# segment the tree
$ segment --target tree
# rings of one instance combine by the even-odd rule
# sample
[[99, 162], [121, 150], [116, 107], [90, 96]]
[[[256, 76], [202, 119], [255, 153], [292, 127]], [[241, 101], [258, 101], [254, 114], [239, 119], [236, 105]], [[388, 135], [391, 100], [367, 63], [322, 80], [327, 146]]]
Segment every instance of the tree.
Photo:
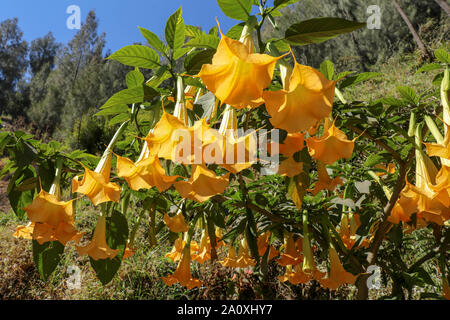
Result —
[[24, 110], [14, 102], [16, 102], [15, 92], [17, 84], [22, 77], [28, 65], [27, 58], [28, 45], [26, 41], [22, 40], [23, 33], [18, 26], [18, 18], [4, 20], [0, 25], [0, 114], [6, 113], [13, 115], [22, 115]]
[[51, 32], [45, 36], [41, 38], [36, 39], [32, 41], [30, 46], [29, 61], [31, 71], [33, 75], [37, 74], [40, 71], [47, 65], [49, 71], [53, 69], [55, 64], [55, 60], [58, 50], [60, 46], [56, 41]]
[[422, 52], [422, 56], [425, 57], [429, 57], [429, 53], [414, 27], [410, 20], [406, 14], [402, 9], [396, 0], [392, 0], [395, 7], [398, 12], [399, 13], [406, 24], [419, 48]]

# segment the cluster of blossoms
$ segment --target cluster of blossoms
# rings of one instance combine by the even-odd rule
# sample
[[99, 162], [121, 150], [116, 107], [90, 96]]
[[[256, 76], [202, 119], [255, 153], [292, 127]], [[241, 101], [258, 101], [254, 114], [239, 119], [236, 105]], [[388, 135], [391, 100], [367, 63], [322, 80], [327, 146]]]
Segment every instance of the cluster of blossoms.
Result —
[[[239, 136], [238, 131], [237, 111], [241, 109], [254, 109], [264, 105], [274, 128], [285, 130], [288, 134], [282, 143], [272, 142], [269, 149], [271, 155], [282, 155], [284, 159], [275, 172], [280, 176], [294, 177], [303, 172], [303, 163], [296, 161], [294, 154], [306, 148], [310, 156], [316, 161], [318, 178], [310, 192], [315, 196], [322, 190], [334, 191], [344, 181], [339, 177], [331, 178], [326, 166], [351, 157], [356, 139], [350, 140], [335, 124], [331, 116], [337, 81], [329, 80], [317, 69], [294, 62], [293, 68], [282, 59], [285, 55], [276, 57], [256, 53], [249, 30], [245, 27], [239, 42], [223, 35], [211, 64], [205, 64], [197, 76], [211, 93], [226, 106], [219, 129], [214, 129], [207, 119], [200, 119], [190, 126], [187, 112], [202, 93], [201, 89], [190, 86], [184, 89], [182, 77], [178, 77], [176, 102], [173, 116], [164, 110], [161, 119], [147, 135], [139, 158], [135, 161], [117, 155], [117, 176], [125, 180], [130, 189], [137, 191], [156, 187], [162, 193], [173, 186], [182, 198], [202, 203], [216, 195], [223, 194], [228, 187], [231, 174], [238, 174], [255, 163], [257, 143], [254, 134]], [[428, 155], [441, 157], [443, 165], [440, 172], [423, 152], [417, 151], [416, 185], [407, 184], [389, 219], [392, 223], [409, 222], [412, 213], [417, 213], [418, 226], [422, 220], [442, 224], [450, 218], [449, 174], [450, 170], [450, 130], [446, 128], [445, 138], [435, 135], [439, 144], [427, 144]], [[286, 268], [285, 274], [279, 277], [280, 281], [296, 284], [317, 280], [323, 287], [333, 290], [344, 284], [354, 284], [357, 276], [345, 271], [334, 245], [328, 247], [330, 266], [329, 271], [323, 272], [316, 266], [308, 228], [307, 214], [304, 214], [303, 236], [285, 233], [282, 248], [276, 248], [270, 243], [271, 235], [268, 231], [258, 235], [258, 253]], [[233, 268], [247, 268], [255, 265], [246, 238], [240, 239], [238, 248], [221, 240], [222, 229], [215, 229], [217, 241], [211, 244], [208, 228], [203, 228], [200, 243], [194, 242], [189, 228], [181, 211], [174, 216], [164, 215], [164, 222], [172, 232], [181, 234], [166, 257], [179, 263], [175, 273], [162, 279], [168, 285], [179, 283], [188, 288], [199, 287], [202, 282], [191, 275], [191, 261], [202, 263], [217, 257], [217, 249], [222, 248], [227, 254], [220, 262], [223, 266]], [[59, 241], [64, 245], [69, 241], [79, 242], [82, 236], [75, 228], [71, 202], [60, 201], [59, 183], [58, 178], [48, 194], [43, 190], [26, 210], [31, 224], [18, 227], [15, 236], [37, 240], [40, 244], [50, 241]], [[110, 181], [112, 150], [120, 129], [94, 172], [85, 167], [83, 179], [73, 178], [72, 192], [86, 195], [95, 206], [108, 202], [119, 202], [122, 187]], [[106, 218], [103, 214], [99, 219], [91, 242], [86, 246], [76, 246], [80, 255], [87, 254], [94, 260], [115, 258], [119, 251], [109, 247], [106, 241]], [[351, 212], [344, 212], [337, 231], [347, 250], [351, 250], [356, 244], [356, 231], [360, 224], [358, 214]], [[159, 159], [192, 166], [191, 177], [168, 176]], [[277, 91], [268, 91], [277, 63], [280, 69], [283, 88]], [[220, 176], [207, 167], [211, 164], [219, 165], [229, 173]], [[127, 246], [124, 258], [133, 254], [134, 248]], [[357, 244], [368, 247], [370, 239]], [[391, 173], [396, 169], [391, 165], [386, 170]], [[421, 137], [417, 134], [418, 144]]]

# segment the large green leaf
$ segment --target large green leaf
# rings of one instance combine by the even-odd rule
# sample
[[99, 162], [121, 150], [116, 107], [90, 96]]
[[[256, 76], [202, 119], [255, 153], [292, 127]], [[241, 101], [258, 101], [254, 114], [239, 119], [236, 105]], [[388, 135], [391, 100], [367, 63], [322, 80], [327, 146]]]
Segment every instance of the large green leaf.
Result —
[[252, 5], [253, 5], [252, 0], [217, 0], [220, 7], [224, 14], [233, 19], [238, 20], [246, 21], [250, 16]]
[[213, 35], [206, 34], [202, 34], [202, 35], [196, 37], [192, 39], [188, 42], [186, 44], [187, 47], [208, 48], [216, 49], [217, 48], [220, 41], [220, 40], [217, 36]]
[[47, 242], [41, 245], [35, 240], [32, 241], [33, 254], [33, 258], [36, 266], [42, 279], [46, 281], [51, 274], [53, 273], [60, 261], [62, 255], [64, 251], [64, 246], [59, 241]]
[[102, 107], [102, 109], [118, 105], [140, 103], [150, 100], [158, 95], [157, 91], [147, 85], [143, 85], [141, 86], [129, 89], [125, 89], [113, 95]]
[[191, 75], [195, 75], [199, 73], [201, 69], [204, 64], [210, 64], [214, 55], [216, 51], [212, 49], [207, 49], [197, 52], [195, 52], [187, 56], [185, 60], [185, 68], [187, 73]]
[[364, 27], [367, 24], [354, 21], [350, 21], [340, 18], [335, 18], [325, 17], [323, 18], [317, 18], [305, 21], [295, 24], [288, 28], [285, 34], [285, 39], [293, 45], [305, 45], [324, 42], [325, 41], [336, 37], [340, 35], [354, 31]]
[[142, 86], [145, 80], [145, 78], [143, 74], [136, 68], [137, 69], [130, 72], [126, 75], [126, 83], [128, 87], [128, 88], [132, 88]]
[[339, 89], [343, 89], [349, 86], [358, 84], [362, 82], [367, 81], [376, 77], [378, 77], [382, 75], [381, 73], [371, 72], [365, 72], [367, 73], [362, 73], [355, 76], [349, 77], [344, 80], [339, 84]]
[[24, 184], [29, 185], [30, 180], [36, 177], [34, 170], [31, 166], [26, 167], [21, 167], [17, 169], [10, 181], [7, 190], [7, 192], [11, 207], [15, 213], [19, 218], [23, 218], [26, 213], [24, 209], [27, 206], [32, 203], [34, 196], [35, 192], [35, 188], [24, 187]]
[[184, 19], [182, 17], [182, 9], [181, 7], [171, 16], [170, 16], [166, 24], [165, 31], [165, 35], [166, 41], [169, 46], [172, 50], [175, 50], [182, 47], [184, 43], [186, 35]]
[[159, 66], [159, 57], [157, 53], [152, 49], [146, 46], [138, 45], [131, 45], [123, 48], [117, 51], [106, 59], [114, 60], [118, 61], [125, 65], [143, 68], [147, 69], [151, 69], [155, 68]]
[[145, 38], [150, 46], [151, 46], [158, 51], [162, 53], [165, 53], [166, 51], [166, 47], [165, 45], [160, 39], [157, 35], [150, 31], [144, 28], [140, 27], [139, 28], [141, 33]]
[[91, 264], [102, 284], [105, 285], [109, 283], [117, 272], [120, 267], [125, 250], [129, 232], [126, 218], [119, 211], [113, 211], [112, 215], [106, 219], [106, 237], [107, 243], [110, 248], [119, 250], [118, 254], [112, 259], [105, 259], [95, 260], [91, 258], [90, 259]]

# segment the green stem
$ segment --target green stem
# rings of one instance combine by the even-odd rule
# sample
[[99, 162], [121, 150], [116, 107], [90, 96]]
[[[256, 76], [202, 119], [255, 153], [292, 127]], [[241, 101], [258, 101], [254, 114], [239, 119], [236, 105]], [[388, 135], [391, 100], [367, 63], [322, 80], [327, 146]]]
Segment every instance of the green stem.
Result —
[[102, 157], [95, 171], [96, 172], [100, 172], [102, 169], [105, 163], [108, 159], [112, 152], [112, 150], [118, 139], [123, 132], [126, 128], [127, 127], [130, 120], [128, 120], [123, 123], [122, 124], [116, 132], [109, 144]]

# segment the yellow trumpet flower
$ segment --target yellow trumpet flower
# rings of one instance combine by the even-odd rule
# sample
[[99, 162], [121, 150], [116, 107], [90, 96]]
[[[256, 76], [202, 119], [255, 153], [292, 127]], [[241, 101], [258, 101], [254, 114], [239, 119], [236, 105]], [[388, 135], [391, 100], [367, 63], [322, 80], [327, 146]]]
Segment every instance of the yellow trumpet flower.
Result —
[[334, 121], [329, 128], [329, 120], [325, 119], [324, 134], [321, 138], [313, 137], [306, 139], [306, 143], [310, 154], [313, 158], [322, 162], [325, 164], [331, 164], [340, 159], [344, 158], [349, 159], [352, 155], [354, 147], [354, 143], [356, 139], [352, 140], [348, 140], [344, 132], [335, 127]]
[[193, 172], [191, 178], [187, 181], [179, 181], [175, 182], [175, 188], [183, 198], [193, 200], [201, 203], [206, 201], [215, 195], [223, 193], [229, 184], [229, 173], [224, 176], [218, 176], [212, 171], [208, 169], [203, 165], [193, 165]]
[[342, 179], [340, 177], [336, 177], [333, 179], [331, 179], [326, 169], [326, 168], [325, 164], [320, 161], [317, 161], [318, 179], [313, 189], [308, 189], [313, 195], [317, 195], [321, 190], [328, 190], [332, 192], [336, 189], [337, 185], [342, 185], [343, 183]]
[[330, 269], [328, 276], [319, 280], [322, 287], [327, 288], [331, 290], [336, 290], [341, 286], [345, 284], [354, 284], [356, 280], [357, 276], [355, 276], [344, 269], [340, 261], [340, 259], [334, 247], [331, 245], [329, 249]]
[[77, 232], [74, 226], [73, 211], [73, 200], [67, 202], [59, 201], [55, 195], [48, 193], [41, 189], [39, 195], [34, 199], [32, 203], [25, 208], [30, 222], [27, 226], [19, 226], [13, 236], [28, 239], [32, 238], [42, 244], [51, 241], [60, 241], [63, 245], [72, 240], [78, 243], [83, 234]]
[[263, 256], [266, 252], [269, 247], [269, 251], [268, 259], [269, 261], [276, 257], [279, 253], [274, 246], [270, 245], [270, 249], [269, 246], [269, 242], [270, 236], [271, 235], [270, 231], [267, 231], [262, 234], [258, 236], [257, 240], [258, 252], [260, 256]]
[[[174, 262], [179, 261], [181, 258], [182, 253], [186, 243], [181, 236], [175, 240], [174, 246], [171, 251], [164, 256], [170, 259]], [[195, 254], [196, 251], [198, 251], [198, 246], [197, 242], [193, 241], [191, 241], [190, 246], [191, 251], [191, 255]]]
[[301, 253], [302, 243], [302, 239], [300, 238], [295, 242], [292, 234], [288, 233], [284, 238], [284, 252], [280, 254], [280, 258], [277, 261], [280, 266], [286, 266], [290, 265], [295, 266], [303, 262], [303, 256]]
[[238, 268], [237, 257], [236, 251], [233, 245], [229, 245], [227, 258], [226, 256], [224, 259], [225, 260], [217, 261], [224, 267]]
[[[284, 89], [277, 91], [265, 91], [263, 95], [267, 111], [271, 117], [270, 121], [274, 127], [285, 130], [289, 133], [295, 133], [308, 130], [319, 121], [327, 117], [331, 114], [335, 92], [336, 81], [327, 80], [320, 71], [308, 66], [300, 65], [295, 61], [294, 69], [290, 72], [285, 72]], [[285, 68], [285, 66], [280, 66], [280, 68]]]
[[200, 245], [198, 251], [198, 252], [191, 260], [196, 261], [202, 264], [206, 261], [211, 259], [211, 253], [210, 255], [211, 246], [207, 232], [207, 229], [203, 229], [202, 236], [200, 241]]
[[[279, 149], [279, 154], [281, 154], [287, 157], [291, 157], [297, 152], [302, 150], [305, 146], [305, 134], [303, 133], [288, 133], [285, 139], [282, 144], [279, 144], [278, 151]], [[274, 153], [270, 150], [271, 155], [275, 155], [275, 153]]]
[[121, 190], [120, 186], [109, 181], [110, 177], [111, 163], [112, 154], [110, 152], [106, 158], [101, 160], [98, 167], [93, 171], [85, 167], [85, 172], [82, 180], [80, 182], [77, 175], [72, 181], [72, 192], [75, 193], [77, 192], [88, 196], [92, 203], [96, 206], [102, 203], [112, 201], [117, 203], [120, 199]]
[[[148, 189], [155, 187], [161, 192], [162, 192], [170, 188], [179, 176], [167, 176], [164, 169], [161, 165], [159, 158], [155, 155], [142, 158], [135, 163], [134, 163], [129, 159], [117, 155], [117, 175], [125, 179], [131, 189], [137, 191], [141, 189]], [[147, 143], [145, 143], [143, 151], [148, 151]]]
[[88, 255], [97, 262], [97, 260], [112, 259], [118, 254], [119, 250], [115, 249], [111, 249], [108, 245], [106, 241], [106, 216], [100, 216], [97, 223], [94, 233], [93, 237], [89, 244], [83, 247], [77, 245], [77, 250], [80, 255]]
[[303, 164], [304, 163], [295, 161], [294, 157], [290, 157], [287, 159], [283, 160], [279, 166], [277, 173], [277, 174], [281, 176], [294, 177], [298, 175], [303, 172]]
[[[250, 107], [251, 108], [257, 107], [265, 102], [262, 100], [263, 90], [269, 86], [271, 82], [276, 63], [281, 57], [274, 57], [264, 54], [252, 53], [253, 46], [251, 40], [248, 36], [249, 32], [247, 27], [245, 27], [241, 41], [234, 40], [225, 36], [220, 32], [222, 37], [217, 49], [216, 53], [213, 57], [212, 64], [204, 64], [200, 72], [197, 76], [201, 78], [206, 87], [210, 91], [222, 102], [230, 105], [238, 109]], [[247, 44], [243, 43], [246, 40]]]
[[186, 223], [182, 212], [181, 210], [173, 217], [168, 216], [166, 212], [164, 215], [164, 222], [172, 232], [178, 233], [181, 232], [186, 232], [189, 230], [189, 226]]
[[168, 286], [172, 286], [173, 284], [178, 283], [183, 286], [189, 289], [196, 287], [200, 287], [203, 283], [199, 280], [193, 278], [191, 274], [190, 267], [191, 259], [190, 250], [184, 249], [182, 257], [180, 262], [174, 274], [170, 275], [166, 277], [162, 277], [162, 279]]
[[248, 244], [246, 239], [242, 239], [240, 243], [240, 246], [238, 251], [238, 255], [236, 261], [238, 269], [239, 268], [246, 268], [250, 266], [255, 266], [256, 262], [251, 256], [249, 252]]

